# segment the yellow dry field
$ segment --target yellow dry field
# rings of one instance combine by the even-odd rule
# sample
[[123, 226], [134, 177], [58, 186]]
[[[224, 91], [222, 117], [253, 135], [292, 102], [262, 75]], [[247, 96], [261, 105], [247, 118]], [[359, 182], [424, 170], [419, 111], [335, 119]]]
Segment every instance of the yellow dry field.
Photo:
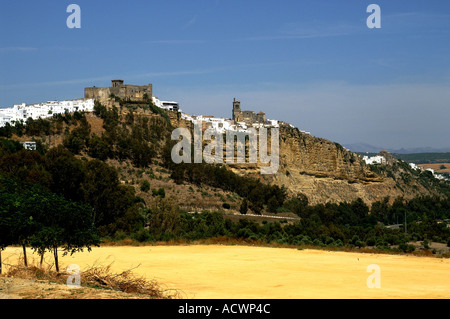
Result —
[[[156, 280], [165, 287], [179, 290], [183, 298], [227, 298], [245, 299], [252, 298], [261, 299], [265, 298], [282, 299], [319, 298], [429, 298], [437, 299], [450, 297], [450, 260], [437, 258], [363, 253], [335, 252], [319, 250], [301, 250], [286, 248], [278, 248], [243, 246], [207, 245], [149, 246], [96, 247], [90, 252], [77, 253], [72, 256], [60, 257], [61, 269], [71, 264], [78, 264], [82, 271], [93, 265], [107, 265], [112, 263], [112, 272], [119, 272], [136, 267], [133, 271], [136, 275], [143, 275], [150, 280]], [[368, 277], [376, 273], [367, 271], [368, 265], [379, 265], [380, 288], [368, 288]], [[8, 248], [2, 253], [4, 261], [11, 262], [20, 255], [20, 248]], [[47, 254], [47, 262], [51, 261], [50, 254]], [[34, 254], [29, 257], [38, 259]]]
[[[433, 169], [436, 173], [450, 173], [450, 163], [438, 163], [436, 164], [418, 164], [418, 166], [420, 166], [424, 168], [425, 169], [429, 168]], [[443, 164], [446, 168], [445, 169], [441, 169], [441, 167]]]

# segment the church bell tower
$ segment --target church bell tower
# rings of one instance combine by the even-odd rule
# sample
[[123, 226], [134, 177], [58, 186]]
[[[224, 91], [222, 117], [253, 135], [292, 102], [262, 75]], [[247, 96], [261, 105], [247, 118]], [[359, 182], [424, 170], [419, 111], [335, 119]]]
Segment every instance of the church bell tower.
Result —
[[236, 101], [236, 100], [234, 97], [233, 104], [232, 118], [235, 122], [239, 122], [242, 121], [242, 114], [240, 106], [240, 101]]

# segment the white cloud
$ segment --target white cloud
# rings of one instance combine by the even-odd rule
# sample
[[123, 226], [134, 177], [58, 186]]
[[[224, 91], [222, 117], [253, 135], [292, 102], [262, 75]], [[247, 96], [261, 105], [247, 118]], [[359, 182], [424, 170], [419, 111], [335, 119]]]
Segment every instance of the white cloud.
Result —
[[35, 51], [38, 49], [34, 47], [22, 47], [18, 46], [20, 47], [0, 47], [0, 52], [26, 52]]

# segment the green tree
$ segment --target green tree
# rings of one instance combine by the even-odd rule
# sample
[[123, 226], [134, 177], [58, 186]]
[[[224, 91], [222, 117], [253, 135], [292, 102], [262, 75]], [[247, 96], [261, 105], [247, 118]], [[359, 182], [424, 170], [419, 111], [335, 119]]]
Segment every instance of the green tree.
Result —
[[90, 156], [97, 159], [104, 161], [109, 157], [111, 156], [110, 146], [104, 137], [99, 137], [96, 135], [94, 135], [89, 139], [88, 144], [88, 149], [87, 151]]
[[15, 243], [14, 235], [12, 232], [13, 228], [12, 226], [14, 222], [14, 215], [12, 209], [14, 206], [15, 197], [8, 193], [4, 191], [3, 187], [1, 187], [0, 192], [0, 201], [3, 205], [0, 205], [0, 275], [2, 272], [2, 265], [1, 252], [8, 246]]
[[351, 203], [351, 208], [353, 212], [353, 213], [357, 218], [362, 219], [368, 216], [369, 210], [368, 206], [367, 206], [361, 198], [357, 198], [356, 200]]
[[267, 210], [270, 212], [274, 213], [278, 210], [276, 209], [280, 206], [279, 205], [278, 201], [274, 196], [270, 198], [267, 204]]
[[250, 202], [249, 208], [253, 211], [252, 212], [258, 215], [262, 215], [261, 214], [263, 207], [263, 206], [262, 202], [258, 201], [256, 202]]
[[59, 146], [51, 149], [46, 154], [46, 168], [50, 173], [52, 177], [52, 182], [50, 188], [53, 192], [63, 195], [66, 198], [75, 201], [85, 201], [84, 190], [82, 187], [86, 177], [86, 168], [84, 162], [78, 159], [71, 153], [63, 147]]
[[151, 164], [152, 159], [156, 154], [155, 150], [149, 146], [147, 142], [138, 140], [136, 139], [131, 139], [131, 143], [126, 144], [128, 145], [126, 146], [130, 148], [131, 157], [134, 165], [140, 167], [148, 167], [149, 164]]
[[4, 175], [10, 177], [20, 180], [33, 183], [39, 183], [44, 186], [48, 187], [51, 183], [51, 177], [45, 166], [45, 158], [40, 155], [38, 151], [31, 151], [23, 149], [15, 153], [7, 154], [0, 159], [0, 171], [3, 171]]
[[147, 192], [150, 190], [150, 184], [148, 180], [144, 180], [141, 184], [140, 188], [142, 190], [140, 191]]
[[240, 213], [243, 214], [247, 214], [248, 209], [248, 205], [247, 198], [244, 198], [240, 206]]
[[23, 251], [24, 265], [28, 267], [26, 248], [30, 241], [30, 237], [38, 227], [31, 211], [27, 210], [27, 201], [29, 200], [29, 196], [22, 187], [19, 182], [13, 179], [7, 179], [1, 178], [0, 201], [2, 203], [0, 211], [0, 228], [2, 228], [4, 232], [1, 239], [0, 248], [4, 248], [9, 244], [13, 243], [21, 245]]
[[165, 234], [174, 234], [178, 230], [181, 225], [181, 219], [178, 210], [177, 206], [172, 198], [164, 198], [157, 197], [157, 200], [152, 203], [150, 217], [148, 224], [151, 232], [156, 238], [159, 238]]
[[88, 144], [90, 133], [90, 126], [84, 117], [80, 122], [81, 124], [80, 126], [75, 128], [65, 137], [63, 141], [63, 145], [70, 151], [74, 154], [79, 154], [84, 148]]
[[34, 231], [30, 237], [30, 241], [32, 248], [42, 256], [46, 250], [53, 252], [56, 270], [59, 273], [58, 249], [60, 246], [63, 250], [63, 255], [70, 253], [70, 255], [85, 248], [91, 251], [91, 246], [100, 244], [93, 222], [93, 211], [91, 207], [85, 204], [69, 201], [59, 195], [43, 190], [33, 190], [34, 194], [28, 198], [25, 209], [33, 215], [35, 221], [39, 226], [38, 230]]
[[100, 236], [113, 235], [117, 230], [128, 231], [134, 231], [142, 222], [139, 212], [139, 207], [143, 204], [136, 198], [134, 188], [126, 186], [120, 184], [117, 172], [114, 168], [98, 160], [91, 160], [86, 165], [86, 175], [81, 187], [84, 194], [84, 202], [92, 206], [94, 210], [94, 221], [99, 230]]

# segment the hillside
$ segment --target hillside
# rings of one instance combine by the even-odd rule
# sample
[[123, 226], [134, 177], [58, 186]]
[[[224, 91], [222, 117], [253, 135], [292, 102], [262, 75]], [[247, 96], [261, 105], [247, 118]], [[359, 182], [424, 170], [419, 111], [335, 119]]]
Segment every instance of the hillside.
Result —
[[[393, 199], [397, 197], [412, 198], [423, 195], [435, 195], [439, 193], [438, 187], [422, 181], [420, 176], [403, 162], [394, 160], [385, 165], [367, 165], [360, 156], [345, 149], [337, 143], [309, 135], [288, 127], [283, 127], [281, 131], [281, 142], [280, 147], [282, 168], [274, 178], [276, 183], [285, 185], [294, 192], [302, 192], [315, 204], [329, 202], [353, 201], [359, 197], [369, 204], [387, 197]], [[391, 156], [387, 153], [386, 158]]]
[[[394, 159], [387, 165], [367, 165], [358, 154], [348, 151], [339, 144], [322, 138], [318, 138], [287, 125], [281, 125], [280, 130], [280, 166], [276, 174], [270, 175], [260, 175], [260, 166], [265, 164], [225, 164], [229, 169], [242, 176], [250, 176], [261, 180], [267, 183], [286, 187], [288, 192], [292, 196], [301, 193], [307, 196], [310, 204], [317, 204], [330, 202], [337, 203], [345, 201], [350, 202], [359, 198], [370, 204], [390, 196], [391, 202], [397, 197], [403, 197], [409, 199], [419, 196], [436, 195], [440, 194], [440, 187], [438, 182], [413, 170], [405, 163]], [[193, 129], [193, 124], [171, 114], [171, 122], [174, 127], [185, 127]]]
[[[234, 192], [206, 184], [201, 185], [184, 180], [182, 184], [173, 180], [171, 169], [164, 164], [167, 147], [174, 144], [170, 139], [170, 132], [176, 127], [194, 128], [192, 122], [182, 119], [178, 112], [166, 111], [140, 103], [131, 103], [121, 102], [115, 110], [108, 113], [107, 108], [84, 115], [85, 120], [76, 120], [76, 117], [53, 119], [46, 131], [26, 129], [21, 136], [13, 133], [12, 138], [19, 141], [38, 140], [46, 149], [63, 144], [80, 158], [99, 158], [118, 170], [121, 183], [133, 186], [137, 192], [146, 202], [150, 202], [153, 195], [151, 190], [163, 188], [167, 196], [174, 196], [182, 207], [189, 211], [208, 209], [216, 210], [228, 205], [237, 213], [243, 198]], [[244, 177], [253, 177], [265, 183], [285, 187], [288, 195], [294, 197], [300, 193], [306, 195], [310, 204], [350, 202], [359, 198], [370, 204], [388, 197], [393, 201], [397, 197], [408, 199], [425, 195], [439, 195], [440, 191], [438, 183], [426, 175], [415, 172], [402, 162], [398, 161], [389, 165], [367, 165], [358, 154], [348, 151], [337, 143], [310, 135], [287, 125], [280, 125], [280, 165], [276, 174], [270, 175], [259, 174], [261, 164], [225, 164], [232, 172]], [[150, 191], [142, 191], [140, 186], [145, 179], [150, 182]]]
[[[366, 165], [364, 160], [336, 143], [314, 137], [288, 125], [280, 126], [280, 166], [275, 175], [260, 175], [260, 164], [240, 164], [174, 163], [170, 154], [176, 142], [169, 138], [175, 127], [192, 128], [192, 123], [182, 119], [179, 113], [165, 112], [151, 104], [122, 102], [116, 107], [107, 107], [97, 102], [93, 113], [76, 113], [59, 115], [50, 120], [28, 120], [26, 126], [20, 125], [0, 129], [0, 194], [6, 206], [2, 227], [9, 229], [9, 215], [19, 210], [24, 221], [30, 215], [36, 227], [53, 221], [52, 215], [83, 216], [66, 222], [71, 224], [79, 220], [87, 220], [86, 242], [96, 243], [99, 238], [106, 241], [119, 241], [128, 238], [140, 242], [213, 240], [341, 247], [367, 247], [371, 249], [408, 252], [417, 249], [410, 243], [419, 241], [428, 250], [428, 238], [438, 243], [450, 245], [448, 183], [435, 179], [431, 172], [414, 170], [406, 163], [384, 154], [389, 160], [387, 165]], [[36, 140], [37, 151], [25, 150], [17, 140], [25, 141]], [[18, 242], [13, 236], [5, 238], [6, 244]], [[398, 224], [405, 221], [408, 226], [408, 234]], [[23, 225], [22, 218], [16, 225]]]

